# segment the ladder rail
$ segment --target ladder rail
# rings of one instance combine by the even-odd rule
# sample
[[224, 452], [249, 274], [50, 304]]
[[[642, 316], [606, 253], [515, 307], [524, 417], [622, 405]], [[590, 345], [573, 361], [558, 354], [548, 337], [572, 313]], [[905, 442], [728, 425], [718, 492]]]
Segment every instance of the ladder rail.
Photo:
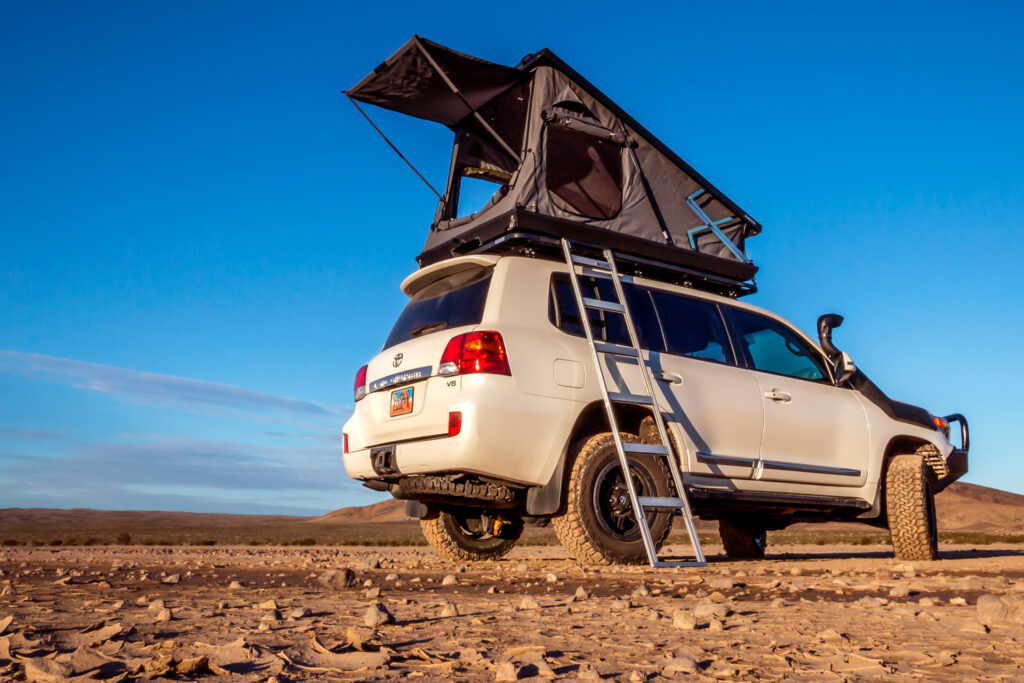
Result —
[[[573, 255], [570, 241], [563, 238], [561, 242], [563, 254], [569, 269], [569, 277], [594, 365], [599, 387], [631, 504], [651, 567], [694, 566], [705, 566], [706, 562], [697, 534], [678, 464], [658, 402], [651, 370], [644, 358], [622, 285], [623, 277], [619, 274], [613, 252], [607, 249], [603, 250], [604, 262]], [[647, 507], [658, 509], [679, 509], [682, 513], [696, 558], [696, 562], [678, 561], [663, 561], [659, 559], [646, 516]], [[627, 446], [622, 440], [614, 409], [613, 397], [628, 396], [638, 403], [650, 405], [662, 443], [660, 453], [654, 444], [642, 449], [631, 443]], [[628, 452], [648, 452], [668, 459], [671, 476], [678, 498], [638, 496], [629, 468]], [[647, 391], [647, 396], [620, 394], [609, 391], [600, 358], [602, 354], [636, 357]], [[590, 323], [589, 310], [599, 310], [604, 316], [608, 311], [620, 313], [624, 318], [634, 355], [609, 350], [616, 345], [596, 340]], [[584, 271], [597, 267], [608, 271], [606, 278], [612, 281], [618, 301], [617, 305], [584, 296], [576, 270], [578, 264]], [[641, 403], [638, 399], [648, 399]]]
[[[703, 553], [685, 490], [682, 476], [679, 466], [679, 454], [675, 454], [658, 401], [651, 368], [641, 355], [639, 365], [647, 391], [652, 400], [652, 414], [662, 444], [668, 452], [667, 460], [677, 495], [681, 502], [680, 507], [695, 556], [698, 563], [705, 564], [706, 560]], [[620, 302], [623, 307], [626, 326], [633, 346], [637, 349], [641, 348], [639, 338], [619, 276], [617, 265], [611, 250], [604, 249], [604, 258], [612, 267], [612, 281]], [[680, 448], [689, 450], [684, 440]]]

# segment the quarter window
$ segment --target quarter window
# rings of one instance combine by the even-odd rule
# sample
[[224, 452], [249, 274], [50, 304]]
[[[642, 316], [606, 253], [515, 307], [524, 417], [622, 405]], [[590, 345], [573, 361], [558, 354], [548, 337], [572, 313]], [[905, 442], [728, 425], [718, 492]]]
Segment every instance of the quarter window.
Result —
[[[656, 314], [648, 290], [624, 283], [623, 287], [642, 348], [654, 351], [664, 351], [664, 345]], [[549, 321], [568, 334], [581, 337], [585, 336], [571, 284], [567, 275], [554, 275], [552, 279], [549, 300]], [[623, 316], [617, 313], [597, 311], [590, 309], [588, 313], [595, 340], [624, 345], [631, 345]], [[613, 302], [617, 301], [613, 283], [604, 279], [579, 277], [583, 296]]]
[[797, 334], [787, 327], [766, 317], [737, 309], [732, 309], [731, 314], [737, 328], [740, 338], [755, 369], [766, 372], [817, 381], [825, 380], [826, 372], [814, 354]]

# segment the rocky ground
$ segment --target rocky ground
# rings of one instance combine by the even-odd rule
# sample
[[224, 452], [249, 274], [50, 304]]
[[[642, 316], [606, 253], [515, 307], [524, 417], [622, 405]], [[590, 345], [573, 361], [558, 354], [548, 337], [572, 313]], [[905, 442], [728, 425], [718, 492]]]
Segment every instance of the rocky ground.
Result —
[[0, 680], [175, 680], [219, 677], [223, 680], [466, 679], [474, 680], [589, 679], [661, 680], [693, 675], [722, 679], [801, 679], [922, 678], [1024, 679], [1024, 546], [994, 545], [979, 549], [946, 545], [942, 561], [909, 564], [893, 561], [886, 547], [789, 547], [761, 562], [727, 562], [716, 557], [705, 569], [582, 568], [557, 547], [519, 548], [503, 561], [456, 566], [443, 563], [425, 548], [171, 548], [149, 547], [0, 548]]

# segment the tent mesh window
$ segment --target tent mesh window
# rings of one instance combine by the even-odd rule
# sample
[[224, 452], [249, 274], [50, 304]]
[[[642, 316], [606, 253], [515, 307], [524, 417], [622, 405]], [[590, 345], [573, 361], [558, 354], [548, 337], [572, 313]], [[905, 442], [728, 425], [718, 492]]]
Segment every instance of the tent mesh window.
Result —
[[609, 219], [617, 215], [622, 207], [622, 147], [615, 143], [555, 125], [549, 125], [545, 142], [547, 163], [546, 185], [559, 208], [593, 219]]

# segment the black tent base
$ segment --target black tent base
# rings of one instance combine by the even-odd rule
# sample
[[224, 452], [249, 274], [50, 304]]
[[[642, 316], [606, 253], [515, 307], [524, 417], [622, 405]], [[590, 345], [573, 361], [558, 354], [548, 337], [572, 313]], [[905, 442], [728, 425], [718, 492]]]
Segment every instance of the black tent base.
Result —
[[560, 239], [566, 237], [579, 247], [589, 247], [595, 250], [610, 249], [615, 252], [621, 273], [677, 284], [732, 297], [739, 297], [758, 291], [753, 278], [759, 268], [751, 263], [742, 263], [666, 244], [659, 244], [649, 240], [523, 210], [518, 209], [476, 226], [471, 231], [461, 233], [457, 242], [449, 242], [421, 253], [417, 260], [421, 267], [460, 255], [485, 253], [527, 256], [564, 261]]

